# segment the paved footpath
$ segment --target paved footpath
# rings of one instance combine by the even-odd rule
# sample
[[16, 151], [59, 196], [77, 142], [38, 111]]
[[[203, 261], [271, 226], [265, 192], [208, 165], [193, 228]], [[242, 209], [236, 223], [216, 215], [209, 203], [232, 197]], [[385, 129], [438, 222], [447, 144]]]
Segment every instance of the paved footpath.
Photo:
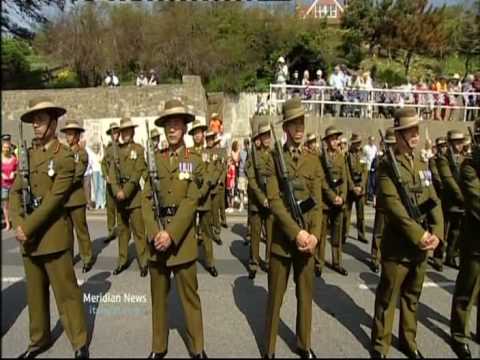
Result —
[[[263, 353], [265, 312], [267, 293], [267, 276], [261, 270], [253, 282], [247, 278], [248, 248], [244, 243], [246, 216], [233, 213], [228, 215], [228, 229], [222, 229], [223, 246], [213, 245], [219, 277], [213, 278], [204, 269], [200, 261], [197, 266], [203, 314], [206, 351], [209, 357], [258, 357]], [[105, 216], [101, 213], [88, 213], [89, 225], [95, 253], [98, 259], [93, 269], [87, 274], [81, 274], [81, 261], [77, 262], [75, 269], [83, 291], [91, 340], [90, 351], [92, 357], [134, 357], [145, 358], [151, 350], [151, 306], [149, 278], [140, 278], [137, 263], [133, 260], [135, 248], [132, 239], [129, 250], [132, 263], [128, 269], [117, 277], [110, 274], [116, 265], [117, 245], [116, 239], [105, 246], [103, 239], [106, 234]], [[344, 277], [327, 269], [322, 279], [316, 279], [313, 309], [312, 347], [318, 356], [335, 358], [356, 357], [367, 358], [373, 311], [374, 293], [380, 276], [371, 272], [367, 264], [370, 251], [370, 244], [363, 244], [350, 237], [345, 246], [344, 262], [350, 276]], [[23, 268], [17, 245], [12, 232], [2, 232], [2, 357], [14, 357], [24, 351], [28, 343], [28, 315]], [[456, 357], [448, 345], [451, 300], [457, 271], [448, 267], [440, 274], [429, 267], [419, 308], [418, 346], [426, 357]], [[291, 279], [282, 308], [276, 357], [294, 357], [296, 303], [294, 285]], [[188, 357], [184, 337], [183, 313], [174, 286], [170, 295], [169, 310], [170, 333], [168, 357]], [[61, 326], [54, 300], [51, 293], [51, 322], [54, 345], [39, 357], [72, 357], [73, 352]], [[393, 357], [406, 357], [396, 349], [398, 322], [398, 311], [394, 328], [394, 342], [389, 355]], [[366, 213], [368, 237], [370, 241], [373, 221], [373, 211], [369, 206]], [[472, 356], [479, 357], [480, 346], [471, 342]], [[474, 330], [476, 312], [474, 308], [471, 324]], [[327, 261], [330, 261], [330, 252], [327, 246]], [[350, 235], [357, 235], [353, 225]], [[95, 301], [101, 297], [105, 302]]]

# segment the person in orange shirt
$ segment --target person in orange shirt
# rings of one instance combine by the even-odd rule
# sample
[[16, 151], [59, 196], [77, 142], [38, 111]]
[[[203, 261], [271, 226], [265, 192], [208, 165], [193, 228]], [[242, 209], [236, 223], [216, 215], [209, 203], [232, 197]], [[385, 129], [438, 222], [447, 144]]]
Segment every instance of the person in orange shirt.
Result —
[[223, 134], [223, 122], [217, 113], [212, 113], [209, 128], [210, 126], [210, 130], [214, 132], [216, 134]]

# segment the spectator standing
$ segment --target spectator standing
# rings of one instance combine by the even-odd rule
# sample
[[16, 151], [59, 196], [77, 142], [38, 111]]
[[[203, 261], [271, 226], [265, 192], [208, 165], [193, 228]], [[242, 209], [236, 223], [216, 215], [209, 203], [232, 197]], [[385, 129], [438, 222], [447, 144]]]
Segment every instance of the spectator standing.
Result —
[[223, 134], [223, 122], [220, 117], [218, 113], [212, 113], [211, 118], [209, 125], [209, 129], [216, 134]]
[[112, 71], [112, 77], [111, 75], [112, 81], [112, 86], [114, 87], [118, 87], [120, 85], [119, 80], [119, 79], [115, 73], [116, 72]]
[[87, 210], [91, 210], [92, 208], [92, 185], [91, 187], [93, 170], [92, 157], [92, 151], [86, 144], [86, 143], [85, 139], [82, 139], [79, 143], [80, 147], [84, 148], [87, 153], [88, 157], [88, 164], [86, 170], [84, 174], [84, 188], [86, 197], [87, 205]]
[[[309, 72], [308, 70], [305, 70], [303, 74], [301, 85], [306, 87], [303, 90], [303, 98], [306, 100], [311, 100], [312, 96], [312, 89], [309, 87], [311, 84]], [[311, 109], [311, 104], [306, 104], [307, 109], [310, 111]]]
[[227, 212], [232, 212], [234, 209], [235, 186], [236, 171], [235, 162], [232, 158], [231, 158], [229, 158], [226, 179], [227, 199], [228, 203], [228, 207], [226, 211]]
[[[235, 173], [237, 177], [239, 172], [238, 170], [240, 161], [240, 148], [237, 140], [234, 140], [232, 144], [230, 155], [230, 156], [234, 163], [235, 167]], [[238, 187], [237, 189], [238, 180], [236, 177], [234, 186], [235, 190], [235, 194], [237, 194]]]
[[369, 171], [368, 175], [367, 192], [367, 201], [373, 201], [375, 193], [374, 194], [375, 184], [375, 168], [372, 167], [372, 163], [377, 154], [378, 149], [374, 142], [375, 140], [374, 136], [369, 136], [367, 144], [363, 147], [363, 151], [364, 155]]
[[158, 78], [154, 69], [151, 69], [149, 75], [148, 81], [148, 85], [153, 86], [159, 85], [158, 84]]
[[281, 56], [277, 61], [276, 74], [275, 72], [276, 79], [276, 83], [277, 85], [281, 85], [281, 87], [277, 92], [277, 98], [280, 100], [285, 98], [286, 93], [286, 89], [285, 87], [287, 83], [287, 81], [289, 77], [289, 73], [288, 66], [286, 65], [284, 57]]
[[112, 77], [110, 71], [107, 71], [106, 76], [104, 80], [104, 82], [105, 86], [110, 87], [112, 87]]
[[102, 175], [101, 166], [101, 162], [103, 158], [103, 150], [99, 143], [95, 143], [92, 148], [92, 153], [87, 152], [89, 156], [92, 160], [92, 175], [94, 195], [95, 209], [104, 209], [106, 205], [106, 189], [105, 180]]
[[14, 181], [18, 163], [17, 157], [13, 154], [10, 135], [6, 134], [2, 136], [2, 177], [1, 186], [3, 218], [5, 225], [5, 230], [11, 230], [11, 224], [9, 218], [8, 209], [8, 205], [9, 193]]
[[141, 71], [137, 77], [136, 80], [136, 86], [139, 87], [145, 86], [148, 85], [148, 80], [145, 75], [143, 71]]
[[247, 159], [249, 147], [250, 147], [250, 142], [248, 138], [244, 138], [243, 147], [240, 153], [240, 157], [238, 171], [238, 188], [240, 201], [240, 205], [239, 209], [241, 212], [244, 208], [245, 195], [247, 191], [248, 181], [245, 171], [245, 164]]

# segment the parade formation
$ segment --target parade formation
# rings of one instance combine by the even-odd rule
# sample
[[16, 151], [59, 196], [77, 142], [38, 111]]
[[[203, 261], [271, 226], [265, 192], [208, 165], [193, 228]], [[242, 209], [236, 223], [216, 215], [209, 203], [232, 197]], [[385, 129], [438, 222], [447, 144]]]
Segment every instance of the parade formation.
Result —
[[[362, 137], [354, 132], [348, 140], [349, 149], [342, 149], [341, 138], [345, 131], [334, 126], [327, 127], [321, 137], [305, 131], [305, 108], [298, 96], [283, 102], [281, 120], [274, 124], [270, 117], [254, 115], [250, 120], [251, 133], [245, 165], [249, 246], [248, 277], [253, 282], [260, 268], [268, 274], [268, 293], [266, 302], [263, 357], [274, 358], [284, 296], [288, 290], [289, 274], [293, 272], [296, 300], [296, 353], [302, 358], [317, 358], [312, 346], [312, 308], [315, 279], [324, 277], [325, 264], [329, 263], [337, 276], [350, 276], [342, 257], [354, 209], [357, 240], [362, 243], [371, 242], [371, 256], [367, 260], [373, 273], [380, 273], [380, 281], [376, 288], [370, 347], [371, 358], [384, 358], [389, 354], [396, 308], [400, 304], [399, 348], [409, 358], [423, 358], [417, 339], [417, 313], [427, 266], [441, 273], [445, 266], [458, 269], [450, 316], [450, 345], [459, 358], [471, 358], [469, 319], [480, 289], [480, 245], [477, 230], [480, 225], [480, 119], [476, 120], [468, 135], [454, 129], [435, 140], [436, 153], [427, 161], [422, 161], [419, 151], [421, 122], [413, 108], [398, 109], [393, 115], [393, 127], [380, 131], [380, 149], [373, 160], [374, 176], [369, 177], [369, 168], [362, 154]], [[179, 99], [170, 99], [154, 121], [155, 129], [147, 126], [148, 140], [145, 147], [133, 141], [136, 124], [128, 116], [110, 124], [106, 133], [110, 138], [101, 165], [106, 182], [107, 243], [118, 238], [118, 254], [113, 281], [128, 267], [128, 245], [133, 236], [139, 278], [150, 277], [152, 341], [149, 358], [164, 358], [168, 352], [168, 320], [167, 301], [173, 280], [183, 312], [188, 351], [192, 358], [207, 358], [202, 303], [209, 300], [200, 297], [196, 261], [202, 262], [213, 279], [221, 274], [216, 265], [214, 243], [222, 246], [221, 227], [227, 227], [225, 204], [228, 155], [218, 136]], [[58, 121], [67, 111], [49, 98], [33, 98], [21, 119], [22, 126], [32, 125], [35, 142], [30, 146], [21, 138], [17, 175], [9, 196], [9, 212], [16, 238], [20, 246], [26, 279], [30, 342], [21, 357], [32, 358], [44, 352], [51, 340], [49, 286], [53, 289], [62, 324], [76, 358], [89, 358], [86, 314], [73, 263], [75, 233], [84, 273], [96, 267], [87, 220], [87, 203], [83, 189], [83, 176], [88, 162], [86, 152], [78, 144], [84, 129], [78, 121], [68, 120], [60, 130], [65, 136], [68, 147], [57, 139]], [[365, 210], [371, 185], [374, 189], [375, 217], [371, 240], [366, 237]], [[167, 141], [166, 147], [160, 147], [161, 128]], [[188, 148], [184, 139], [190, 135], [194, 145]], [[265, 245], [265, 253], [260, 252], [262, 241]]]

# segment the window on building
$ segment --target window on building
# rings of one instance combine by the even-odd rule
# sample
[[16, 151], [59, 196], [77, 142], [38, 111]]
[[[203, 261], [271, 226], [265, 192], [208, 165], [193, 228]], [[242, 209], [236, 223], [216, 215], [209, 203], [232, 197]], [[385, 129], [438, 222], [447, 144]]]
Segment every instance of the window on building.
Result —
[[337, 15], [337, 9], [336, 5], [329, 5], [329, 15], [327, 16], [332, 17], [334, 17], [334, 19]]

